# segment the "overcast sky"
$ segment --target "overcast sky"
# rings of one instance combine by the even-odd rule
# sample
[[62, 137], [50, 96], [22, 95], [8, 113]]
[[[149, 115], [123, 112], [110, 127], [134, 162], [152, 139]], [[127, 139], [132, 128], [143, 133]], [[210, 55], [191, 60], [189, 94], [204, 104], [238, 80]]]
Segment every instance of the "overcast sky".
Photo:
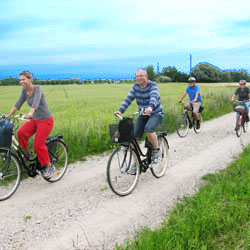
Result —
[[250, 0], [191, 0], [187, 1], [151, 0], [17, 0], [1, 0], [0, 5], [0, 68], [7, 69], [7, 67], [19, 66], [32, 67], [32, 65], [51, 65], [60, 68], [88, 64], [92, 70], [99, 65], [104, 65], [108, 68], [118, 70], [132, 70], [143, 66], [160, 64], [160, 69], [164, 66], [174, 66], [181, 71], [189, 73], [189, 55], [192, 54], [193, 65], [203, 61], [208, 62], [222, 69], [244, 68], [250, 70]]

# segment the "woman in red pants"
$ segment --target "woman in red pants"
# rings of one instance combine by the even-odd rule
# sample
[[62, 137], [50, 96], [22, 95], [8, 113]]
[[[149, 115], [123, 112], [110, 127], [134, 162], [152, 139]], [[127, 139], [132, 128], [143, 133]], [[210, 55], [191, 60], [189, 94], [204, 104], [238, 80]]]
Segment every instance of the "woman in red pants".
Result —
[[34, 141], [34, 149], [41, 165], [46, 167], [45, 172], [45, 177], [50, 178], [55, 168], [51, 165], [50, 161], [47, 147], [45, 146], [45, 142], [51, 131], [53, 127], [53, 118], [49, 109], [44, 95], [42, 90], [39, 85], [32, 85], [32, 74], [28, 72], [22, 72], [19, 76], [21, 86], [23, 87], [21, 94], [18, 100], [7, 116], [6, 114], [6, 119], [13, 115], [16, 111], [20, 109], [24, 102], [27, 101], [28, 105], [31, 107], [29, 113], [24, 115], [24, 119], [30, 119], [22, 125], [19, 129], [17, 133], [18, 140], [21, 148], [26, 158], [29, 158], [28, 143], [29, 138], [36, 133]]

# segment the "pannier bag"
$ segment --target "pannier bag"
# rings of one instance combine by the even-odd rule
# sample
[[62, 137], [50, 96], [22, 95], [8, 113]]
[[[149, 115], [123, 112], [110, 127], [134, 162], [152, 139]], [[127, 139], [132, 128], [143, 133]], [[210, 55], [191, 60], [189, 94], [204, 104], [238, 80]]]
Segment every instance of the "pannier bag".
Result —
[[245, 106], [243, 105], [237, 105], [234, 107], [234, 111], [237, 112], [244, 112], [245, 110]]
[[10, 147], [12, 142], [13, 127], [13, 123], [12, 123], [7, 119], [0, 122], [0, 147]]
[[113, 124], [109, 125], [110, 135], [112, 143], [113, 142], [130, 142], [132, 141], [134, 137], [133, 132], [134, 128], [133, 119], [124, 117], [123, 120], [120, 120], [119, 124]]
[[200, 106], [199, 111], [200, 114], [203, 110], [205, 108], [202, 106]]

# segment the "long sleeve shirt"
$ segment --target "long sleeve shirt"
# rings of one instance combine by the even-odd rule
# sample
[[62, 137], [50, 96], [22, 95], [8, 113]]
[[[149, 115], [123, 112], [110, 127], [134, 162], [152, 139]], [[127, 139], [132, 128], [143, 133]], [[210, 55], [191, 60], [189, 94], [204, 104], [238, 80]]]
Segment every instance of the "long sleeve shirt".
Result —
[[163, 109], [160, 100], [160, 96], [157, 84], [156, 83], [149, 80], [148, 79], [148, 83], [145, 88], [141, 88], [138, 83], [135, 83], [132, 88], [130, 92], [123, 102], [119, 110], [122, 113], [126, 112], [125, 111], [135, 98], [137, 103], [139, 109], [145, 109], [149, 107], [153, 108], [152, 109], [152, 114], [159, 113], [159, 112], [163, 113]]

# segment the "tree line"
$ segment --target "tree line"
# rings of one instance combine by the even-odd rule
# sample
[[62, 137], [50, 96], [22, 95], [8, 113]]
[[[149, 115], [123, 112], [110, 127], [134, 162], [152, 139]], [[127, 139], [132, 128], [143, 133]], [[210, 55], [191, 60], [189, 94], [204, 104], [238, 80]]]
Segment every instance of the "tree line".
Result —
[[242, 79], [247, 80], [245, 81], [250, 82], [250, 76], [247, 71], [243, 69], [241, 70], [223, 70], [223, 71], [216, 67], [208, 63], [198, 63], [192, 70], [190, 74], [183, 73], [177, 70], [176, 67], [164, 67], [161, 72], [155, 73], [153, 66], [148, 66], [146, 69], [150, 80], [158, 82], [187, 82], [189, 77], [192, 76], [196, 78], [197, 82], [224, 82], [237, 82]]
[[[187, 82], [189, 77], [192, 76], [196, 78], [197, 82], [237, 82], [242, 79], [247, 80], [245, 81], [250, 82], [250, 76], [246, 70], [225, 70], [223, 71], [216, 67], [208, 63], [198, 63], [192, 70], [190, 74], [188, 74], [178, 71], [176, 67], [167, 66], [162, 69], [162, 72], [155, 72], [153, 66], [147, 66], [146, 70], [150, 80], [162, 83], [173, 82]], [[79, 78], [67, 79], [40, 80], [34, 77], [33, 83], [39, 85], [60, 85], [77, 84], [81, 85], [86, 84], [101, 84], [105, 83], [109, 84], [120, 83], [134, 83], [136, 79], [121, 79], [117, 81], [110, 79], [81, 80]], [[0, 86], [19, 85], [19, 79], [14, 77], [10, 77], [8, 78], [0, 79]]]

